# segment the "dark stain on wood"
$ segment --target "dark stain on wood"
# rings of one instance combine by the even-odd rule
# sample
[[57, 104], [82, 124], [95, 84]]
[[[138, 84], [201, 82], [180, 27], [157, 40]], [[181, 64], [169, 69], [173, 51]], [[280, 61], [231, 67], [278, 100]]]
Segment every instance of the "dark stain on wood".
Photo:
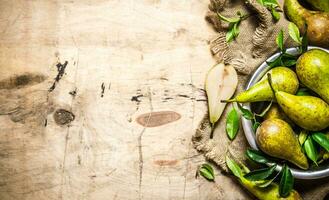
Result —
[[101, 85], [101, 95], [102, 99], [104, 97], [105, 87], [104, 81]]
[[69, 111], [64, 109], [59, 109], [57, 110], [56, 110], [53, 116], [54, 116], [54, 121], [55, 119], [56, 124], [60, 125], [64, 125], [68, 124], [74, 120], [75, 119], [75, 115]]
[[172, 166], [177, 165], [178, 161], [179, 160], [158, 160], [154, 161], [155, 166], [156, 165], [163, 166]]
[[57, 73], [58, 72], [52, 85], [49, 89], [48, 91], [51, 92], [55, 89], [56, 85], [63, 76], [65, 72], [65, 69], [68, 64], [68, 61], [65, 61], [64, 64], [59, 63], [56, 65], [57, 69]]
[[133, 96], [131, 97], [131, 101], [136, 101], [134, 102], [140, 103], [141, 102], [140, 98], [144, 96], [141, 94], [139, 95]]
[[75, 97], [77, 94], [77, 88], [76, 88], [68, 93], [71, 95], [73, 96], [71, 97]]
[[163, 125], [179, 120], [181, 117], [182, 116], [178, 113], [171, 111], [158, 111], [160, 112], [155, 112], [147, 113], [140, 115], [136, 120], [139, 124], [145, 127], [155, 127]]
[[37, 84], [42, 82], [47, 78], [43, 75], [39, 74], [25, 73], [26, 74], [16, 75], [0, 81], [0, 89], [16, 89]]
[[187, 95], [181, 94], [179, 94], [176, 96], [186, 98], [191, 98]]

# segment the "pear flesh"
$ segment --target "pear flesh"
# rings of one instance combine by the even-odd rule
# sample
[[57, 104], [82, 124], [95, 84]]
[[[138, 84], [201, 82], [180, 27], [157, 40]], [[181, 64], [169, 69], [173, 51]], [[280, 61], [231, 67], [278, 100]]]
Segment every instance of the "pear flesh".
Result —
[[309, 165], [306, 157], [303, 152], [296, 135], [288, 123], [280, 119], [268, 119], [263, 122], [257, 130], [256, 135], [256, 140], [259, 147], [262, 151], [269, 155], [277, 158], [284, 159], [290, 162], [303, 169], [308, 169]]
[[296, 72], [300, 81], [307, 87], [315, 92], [324, 100], [329, 104], [329, 53], [323, 50], [319, 49], [313, 49], [306, 52], [300, 56], [297, 62], [296, 67]]
[[251, 102], [270, 101], [274, 99], [274, 96], [267, 79], [267, 74], [271, 74], [273, 85], [274, 88], [281, 91], [285, 91], [289, 93], [295, 94], [297, 91], [299, 86], [299, 82], [295, 73], [295, 72], [290, 69], [286, 67], [276, 67], [271, 70], [267, 73], [263, 77], [260, 81], [247, 90], [243, 92], [238, 95], [233, 99], [232, 99], [228, 101], [234, 102], [234, 101], [242, 103]]
[[220, 101], [222, 100], [228, 99], [232, 97], [236, 89], [238, 82], [237, 74], [234, 68], [230, 65], [225, 65], [222, 63], [220, 63], [211, 68], [208, 73], [206, 77], [205, 88], [207, 95], [208, 101], [209, 117], [211, 124], [216, 123], [220, 117], [226, 105], [227, 104]]
[[287, 116], [295, 123], [299, 126], [307, 130], [313, 131], [317, 131], [322, 130], [329, 126], [329, 106], [326, 102], [319, 98], [311, 96], [298, 96], [292, 95], [288, 93], [280, 91], [275, 92], [277, 101], [280, 106]]

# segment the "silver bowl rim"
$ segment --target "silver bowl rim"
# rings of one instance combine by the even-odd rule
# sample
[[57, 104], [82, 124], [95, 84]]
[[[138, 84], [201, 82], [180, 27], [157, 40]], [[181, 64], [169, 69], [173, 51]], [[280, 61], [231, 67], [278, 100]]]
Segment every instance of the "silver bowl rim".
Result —
[[[329, 164], [313, 169], [306, 170], [290, 167], [290, 168], [293, 175], [296, 179], [317, 179], [324, 178], [329, 176]], [[268, 59], [261, 64], [253, 74], [248, 82], [246, 88], [245, 87], [246, 91], [248, 89], [261, 79], [266, 72], [270, 70], [270, 68], [267, 64], [266, 62], [272, 61], [277, 58], [280, 54], [279, 52], [278, 52], [269, 57]], [[252, 128], [252, 124], [251, 121], [244, 118], [242, 118], [242, 124], [244, 131], [245, 136], [251, 148], [258, 150], [258, 148], [256, 142], [255, 134]], [[293, 54], [297, 54], [298, 48], [296, 47], [292, 47], [294, 48], [288, 48], [286, 52], [289, 53]], [[329, 54], [329, 50], [319, 47], [314, 46], [310, 46], [309, 45], [308, 50], [313, 49], [321, 49], [327, 51]], [[250, 109], [250, 103], [246, 103], [242, 105], [245, 108]], [[278, 164], [276, 171], [280, 171], [282, 167], [283, 166]]]

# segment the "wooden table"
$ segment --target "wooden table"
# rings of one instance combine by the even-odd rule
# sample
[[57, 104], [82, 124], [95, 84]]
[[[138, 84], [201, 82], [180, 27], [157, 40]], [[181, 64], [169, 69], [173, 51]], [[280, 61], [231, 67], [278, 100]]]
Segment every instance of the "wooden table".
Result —
[[204, 157], [193, 149], [190, 139], [197, 125], [207, 110], [203, 85], [206, 72], [215, 62], [211, 56], [208, 45], [210, 39], [216, 35], [204, 19], [207, 8], [208, 0], [107, 0], [1, 0], [0, 5], [0, 166], [0, 200], [41, 199], [213, 199], [247, 199], [246, 194], [235, 181], [216, 170], [216, 183], [211, 183], [200, 177], [196, 180], [195, 175], [197, 166], [205, 162]]

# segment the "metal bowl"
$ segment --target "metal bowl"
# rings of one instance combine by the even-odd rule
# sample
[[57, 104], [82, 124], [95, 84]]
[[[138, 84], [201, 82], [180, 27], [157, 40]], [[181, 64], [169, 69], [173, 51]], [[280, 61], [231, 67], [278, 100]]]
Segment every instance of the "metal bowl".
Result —
[[[290, 167], [292, 173], [295, 178], [300, 179], [317, 179], [327, 177], [329, 176], [329, 164], [325, 165], [323, 165], [314, 169], [304, 170], [298, 168]], [[280, 54], [281, 53], [275, 53], [259, 66], [250, 79], [246, 87], [246, 91], [248, 89], [256, 83], [263, 77], [266, 72], [270, 70], [270, 68], [267, 64], [266, 61], [272, 61], [277, 58]], [[242, 118], [242, 124], [244, 131], [245, 135], [250, 146], [254, 149], [258, 149], [256, 142], [256, 137], [254, 132], [252, 128], [252, 124], [250, 120], [246, 120], [245, 118]], [[299, 49], [295, 48], [289, 48], [288, 50], [287, 48], [287, 53], [293, 54], [297, 54]], [[329, 50], [323, 48], [311, 46], [310, 47], [309, 45], [308, 50], [313, 49], [315, 48], [324, 50], [328, 52], [329, 52]], [[251, 104], [247, 103], [242, 106], [248, 109], [250, 109], [250, 105]], [[281, 170], [282, 166], [283, 165], [279, 165], [276, 169], [277, 171]]]

